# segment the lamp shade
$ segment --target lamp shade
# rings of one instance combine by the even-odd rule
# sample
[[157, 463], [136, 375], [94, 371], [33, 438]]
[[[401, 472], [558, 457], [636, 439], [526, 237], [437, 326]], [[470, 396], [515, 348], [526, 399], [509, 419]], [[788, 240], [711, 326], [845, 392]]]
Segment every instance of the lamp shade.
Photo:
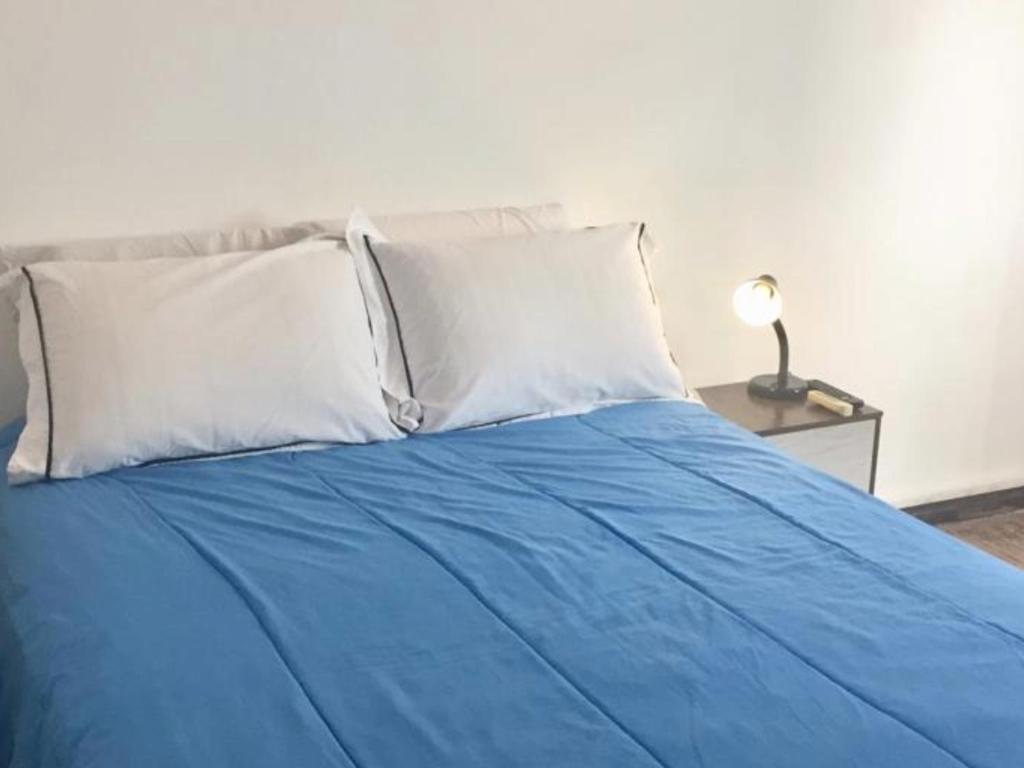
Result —
[[764, 326], [772, 323], [779, 319], [782, 313], [782, 299], [776, 280], [769, 275], [763, 275], [755, 279], [746, 281], [737, 288], [733, 296], [733, 306], [736, 313], [744, 323], [754, 326]]

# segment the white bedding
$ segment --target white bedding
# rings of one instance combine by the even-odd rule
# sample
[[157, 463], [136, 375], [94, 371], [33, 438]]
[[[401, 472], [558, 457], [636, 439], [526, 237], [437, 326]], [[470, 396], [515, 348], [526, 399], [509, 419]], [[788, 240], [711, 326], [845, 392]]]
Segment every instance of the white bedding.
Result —
[[[344, 234], [347, 219], [322, 219], [282, 227], [260, 228], [235, 228], [216, 231], [179, 232], [162, 235], [88, 239], [25, 245], [0, 245], [0, 426], [25, 415], [27, 383], [18, 353], [16, 313], [17, 290], [13, 288], [11, 279], [21, 266], [51, 261], [132, 261], [141, 259], [204, 256], [230, 252], [265, 250], [281, 247], [321, 233]], [[388, 214], [376, 217], [387, 231], [403, 238], [467, 237], [475, 234], [488, 235], [526, 231], [525, 211], [546, 227], [564, 226], [564, 210], [558, 203], [525, 208], [498, 207], [422, 213]]]
[[584, 411], [610, 401], [681, 398], [685, 390], [668, 349], [641, 251], [642, 224], [625, 224], [583, 229], [540, 232], [511, 237], [423, 242], [364, 241], [396, 330], [395, 346], [388, 353], [399, 359], [407, 388], [419, 416], [418, 431], [433, 432], [470, 427], [534, 415]]
[[223, 254], [200, 259], [149, 259], [118, 263], [106, 261], [45, 262], [25, 267], [20, 307], [20, 353], [29, 375], [28, 419], [8, 468], [11, 484], [46, 478], [71, 478], [151, 461], [231, 453], [306, 442], [362, 443], [398, 438], [381, 396], [372, 340], [352, 256], [340, 240], [302, 242], [274, 250]]

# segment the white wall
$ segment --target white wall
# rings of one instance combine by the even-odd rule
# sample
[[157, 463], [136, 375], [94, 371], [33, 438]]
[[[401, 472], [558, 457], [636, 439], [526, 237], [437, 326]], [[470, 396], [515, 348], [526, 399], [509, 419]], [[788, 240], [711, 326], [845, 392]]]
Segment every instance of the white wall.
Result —
[[561, 199], [580, 222], [646, 217], [664, 246], [655, 270], [672, 342], [693, 385], [740, 379], [774, 367], [772, 334], [743, 327], [730, 313], [729, 294], [740, 278], [771, 270], [783, 284], [796, 373], [831, 379], [886, 409], [879, 483], [882, 494], [899, 503], [1024, 482], [1024, 415], [1010, 398], [1024, 390], [1024, 2], [1009, 0], [671, 0], [538, 2], [343, 0], [174, 0], [0, 0], [0, 240], [13, 241], [156, 231], [343, 214], [356, 202], [377, 210], [418, 209]]

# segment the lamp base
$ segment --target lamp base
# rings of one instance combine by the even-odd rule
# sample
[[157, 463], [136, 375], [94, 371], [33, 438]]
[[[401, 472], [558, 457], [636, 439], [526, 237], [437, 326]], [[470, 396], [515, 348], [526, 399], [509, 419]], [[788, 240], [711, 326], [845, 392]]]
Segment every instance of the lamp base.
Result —
[[749, 381], [748, 391], [751, 395], [762, 398], [780, 400], [803, 400], [807, 396], [808, 386], [804, 380], [792, 374], [788, 374], [786, 386], [780, 386], [777, 373], [756, 376]]

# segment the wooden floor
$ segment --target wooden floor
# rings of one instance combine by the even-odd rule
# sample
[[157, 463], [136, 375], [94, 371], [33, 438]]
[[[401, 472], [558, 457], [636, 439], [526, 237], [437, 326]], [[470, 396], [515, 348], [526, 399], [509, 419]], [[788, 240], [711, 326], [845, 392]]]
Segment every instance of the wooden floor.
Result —
[[1011, 563], [1024, 569], [1024, 509], [989, 516], [941, 524], [941, 528], [963, 540]]

